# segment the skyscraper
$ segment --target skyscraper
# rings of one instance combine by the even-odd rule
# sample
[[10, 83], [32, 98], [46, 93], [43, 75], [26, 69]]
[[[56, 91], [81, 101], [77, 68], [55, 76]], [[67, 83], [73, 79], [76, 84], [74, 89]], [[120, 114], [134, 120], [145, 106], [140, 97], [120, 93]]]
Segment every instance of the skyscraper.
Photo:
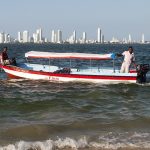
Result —
[[58, 42], [57, 41], [57, 33], [55, 31], [54, 36], [54, 43]]
[[2, 33], [4, 32], [0, 33], [0, 43], [4, 43], [4, 33]]
[[129, 36], [128, 43], [131, 43], [132, 41], [130, 33]]
[[10, 41], [10, 35], [8, 34], [4, 34], [4, 43], [9, 43]]
[[29, 42], [29, 32], [27, 31], [23, 31], [23, 43]]
[[62, 31], [58, 30], [57, 35], [57, 43], [62, 43]]
[[10, 34], [7, 34], [7, 43], [10, 43], [11, 42], [11, 38]]
[[74, 29], [73, 36], [73, 42], [76, 43], [76, 31]]
[[34, 43], [38, 43], [38, 38], [37, 33], [33, 33], [33, 41]]
[[86, 43], [86, 32], [83, 32], [82, 41], [82, 43]]
[[51, 42], [54, 43], [55, 43], [55, 32], [56, 31], [52, 30], [51, 38]]
[[104, 43], [104, 35], [102, 33], [101, 38], [101, 43]]
[[143, 33], [142, 36], [142, 41], [141, 41], [144, 45], [145, 41], [145, 37]]
[[38, 43], [42, 43], [43, 42], [42, 39], [42, 29], [41, 28], [36, 30], [37, 37], [37, 41]]
[[22, 42], [22, 36], [21, 32], [18, 32], [18, 42]]
[[100, 28], [98, 28], [97, 35], [97, 42], [100, 43], [101, 43], [101, 42], [102, 34], [101, 36], [102, 33]]
[[42, 29], [40, 29], [42, 28], [38, 29], [39, 33], [39, 41], [40, 43], [43, 42], [42, 39]]

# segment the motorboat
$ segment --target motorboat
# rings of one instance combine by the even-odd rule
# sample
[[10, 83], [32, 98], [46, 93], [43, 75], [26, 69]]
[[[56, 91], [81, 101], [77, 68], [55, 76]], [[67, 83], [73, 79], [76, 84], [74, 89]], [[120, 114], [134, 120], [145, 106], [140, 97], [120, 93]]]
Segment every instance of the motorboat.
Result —
[[[148, 64], [143, 64], [137, 65], [137, 67], [133, 69], [131, 69], [129, 73], [122, 73], [120, 72], [120, 68], [116, 67], [115, 64], [116, 58], [114, 53], [104, 54], [100, 54], [78, 53], [64, 53], [46, 52], [34, 51], [30, 51], [24, 54], [27, 61], [24, 63], [17, 63], [17, 65], [6, 65], [0, 64], [0, 66], [6, 73], [9, 79], [10, 78], [16, 78], [14, 79], [22, 78], [34, 80], [46, 80], [56, 82], [81, 82], [104, 83], [129, 83], [146, 82], [146, 74], [149, 70], [149, 68], [150, 68]], [[106, 66], [105, 62], [107, 62], [110, 61], [109, 65], [112, 64], [111, 66]], [[102, 61], [105, 65], [101, 65]], [[53, 63], [56, 62], [56, 64]], [[80, 61], [80, 66], [79, 64]]]

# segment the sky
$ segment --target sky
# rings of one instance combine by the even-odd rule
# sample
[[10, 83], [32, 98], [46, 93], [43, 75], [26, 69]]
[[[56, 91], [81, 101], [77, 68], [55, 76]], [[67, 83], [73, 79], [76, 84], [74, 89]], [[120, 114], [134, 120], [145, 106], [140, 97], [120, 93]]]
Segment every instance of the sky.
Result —
[[113, 36], [119, 39], [126, 37], [127, 39], [130, 33], [133, 39], [140, 40], [144, 32], [145, 36], [145, 40], [150, 40], [150, 0], [0, 0], [0, 32], [5, 32], [17, 38], [17, 32], [27, 30], [28, 30], [31, 36], [38, 28], [42, 28], [44, 36], [50, 38], [51, 34], [51, 30], [56, 30], [60, 29], [63, 33], [63, 37], [66, 38], [70, 36], [75, 29], [77, 32], [77, 36], [80, 37], [82, 36], [82, 32], [87, 32], [87, 39], [97, 39], [97, 28], [99, 27], [101, 28], [106, 40], [110, 40]]

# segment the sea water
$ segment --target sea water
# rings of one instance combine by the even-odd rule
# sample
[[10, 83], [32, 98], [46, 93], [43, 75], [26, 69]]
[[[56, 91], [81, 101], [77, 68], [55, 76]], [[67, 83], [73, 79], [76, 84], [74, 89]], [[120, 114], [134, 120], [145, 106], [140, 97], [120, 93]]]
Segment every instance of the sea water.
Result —
[[[146, 150], [150, 149], [150, 82], [150, 77], [148, 73], [148, 82], [145, 84], [103, 84], [81, 83], [55, 83], [46, 81], [18, 80], [8, 80], [4, 72], [0, 72], [0, 150], [63, 150], [133, 150]], [[127, 49], [129, 45], [101, 45], [97, 44], [87, 45], [72, 45], [66, 44], [62, 45], [58, 44], [11, 44], [7, 45], [0, 45], [1, 50], [3, 46], [8, 46], [9, 56], [15, 56], [18, 62], [25, 62], [24, 53], [31, 50], [58, 52], [73, 52], [96, 53], [109, 53], [111, 52], [120, 53]], [[144, 45], [136, 44], [133, 45], [136, 58], [137, 63], [150, 63], [150, 45]], [[119, 68], [122, 60], [120, 60], [120, 64], [117, 64]]]

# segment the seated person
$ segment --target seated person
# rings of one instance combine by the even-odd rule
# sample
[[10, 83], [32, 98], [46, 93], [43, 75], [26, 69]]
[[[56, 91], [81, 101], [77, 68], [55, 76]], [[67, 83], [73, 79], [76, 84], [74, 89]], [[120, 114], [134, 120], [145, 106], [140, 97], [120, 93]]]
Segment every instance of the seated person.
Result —
[[11, 59], [9, 59], [7, 52], [7, 47], [4, 47], [1, 55], [1, 63], [4, 65], [8, 65], [12, 64], [16, 65], [16, 61], [15, 58]]

